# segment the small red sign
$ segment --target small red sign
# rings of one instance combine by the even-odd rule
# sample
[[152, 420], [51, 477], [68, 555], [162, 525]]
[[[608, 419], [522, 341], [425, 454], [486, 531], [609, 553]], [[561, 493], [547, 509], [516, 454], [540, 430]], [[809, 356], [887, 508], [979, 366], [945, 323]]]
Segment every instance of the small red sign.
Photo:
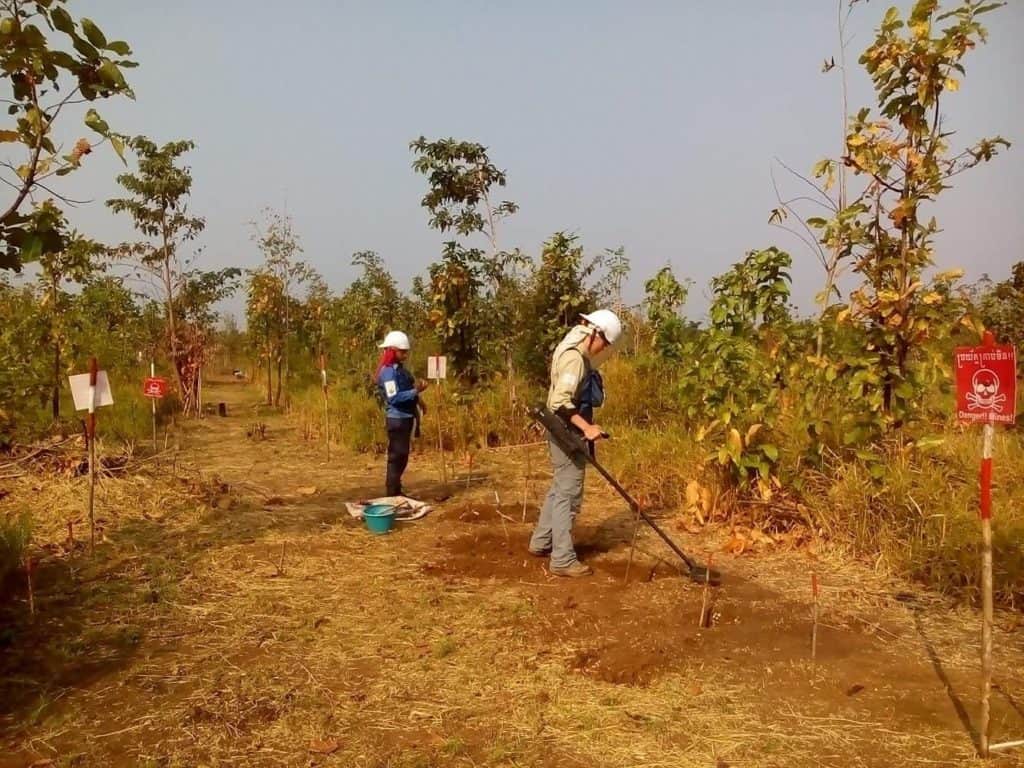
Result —
[[167, 392], [167, 383], [164, 378], [156, 377], [147, 377], [144, 382], [143, 393], [146, 397], [157, 399], [163, 398]]
[[1014, 424], [1016, 415], [1016, 351], [1012, 345], [987, 344], [974, 347], [958, 347], [955, 352], [955, 372], [957, 396], [957, 418], [962, 423]]

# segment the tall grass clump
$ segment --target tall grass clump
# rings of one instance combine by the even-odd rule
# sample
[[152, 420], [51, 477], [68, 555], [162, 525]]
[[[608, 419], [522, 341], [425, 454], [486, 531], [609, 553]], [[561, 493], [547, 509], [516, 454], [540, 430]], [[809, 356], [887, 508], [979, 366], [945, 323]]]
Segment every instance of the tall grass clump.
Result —
[[24, 552], [30, 540], [32, 531], [31, 516], [26, 510], [15, 513], [7, 513], [0, 521], [0, 583], [2, 583], [10, 573], [20, 566]]

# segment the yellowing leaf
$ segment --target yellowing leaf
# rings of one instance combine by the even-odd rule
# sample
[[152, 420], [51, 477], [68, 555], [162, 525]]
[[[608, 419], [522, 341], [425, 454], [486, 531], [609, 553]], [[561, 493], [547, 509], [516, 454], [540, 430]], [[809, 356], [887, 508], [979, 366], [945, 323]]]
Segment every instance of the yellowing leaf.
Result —
[[945, 90], [951, 92], [955, 92], [959, 90], [959, 81], [954, 78], [950, 77], [946, 79], [944, 86]]
[[742, 438], [738, 430], [734, 428], [732, 428], [729, 433], [727, 440], [727, 448], [733, 456], [737, 456], [742, 452], [743, 446]]
[[700, 501], [701, 491], [701, 485], [695, 480], [691, 480], [687, 485], [685, 493], [687, 506], [693, 508], [697, 507]]
[[749, 428], [745, 437], [745, 443], [749, 446], [752, 440], [760, 430], [762, 428], [762, 424], [758, 423], [753, 425]]

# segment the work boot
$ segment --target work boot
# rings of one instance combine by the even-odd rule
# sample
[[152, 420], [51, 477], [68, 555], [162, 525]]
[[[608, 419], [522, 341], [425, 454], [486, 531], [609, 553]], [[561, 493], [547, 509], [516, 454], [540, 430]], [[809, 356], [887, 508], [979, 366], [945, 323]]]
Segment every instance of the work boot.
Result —
[[554, 575], [571, 578], [576, 578], [588, 576], [593, 574], [593, 570], [587, 565], [578, 561], [567, 566], [561, 567], [550, 567], [550, 572]]

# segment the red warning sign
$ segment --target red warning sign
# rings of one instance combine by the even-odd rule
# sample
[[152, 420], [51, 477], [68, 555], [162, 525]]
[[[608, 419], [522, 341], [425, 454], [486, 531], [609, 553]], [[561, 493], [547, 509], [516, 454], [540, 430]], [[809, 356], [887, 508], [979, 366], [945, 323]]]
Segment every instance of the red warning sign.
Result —
[[955, 373], [957, 396], [957, 418], [962, 423], [1014, 424], [1016, 415], [1016, 352], [1014, 346], [990, 344], [973, 347], [958, 347], [955, 352]]
[[156, 377], [147, 377], [144, 381], [143, 394], [147, 397], [157, 399], [163, 398], [167, 392], [167, 383], [164, 378]]

